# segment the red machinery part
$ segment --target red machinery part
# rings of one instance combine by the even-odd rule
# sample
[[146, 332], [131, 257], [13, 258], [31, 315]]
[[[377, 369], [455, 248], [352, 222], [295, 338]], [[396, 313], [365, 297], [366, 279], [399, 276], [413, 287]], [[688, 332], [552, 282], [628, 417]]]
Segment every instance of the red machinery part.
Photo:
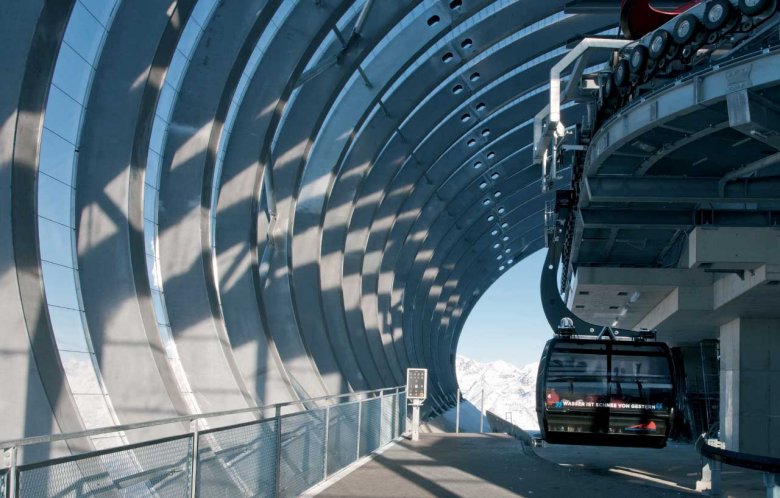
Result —
[[621, 0], [620, 25], [622, 32], [627, 39], [638, 39], [650, 32], [682, 13], [703, 1], [704, 0], [692, 0], [670, 11], [660, 10], [651, 5], [651, 0]]

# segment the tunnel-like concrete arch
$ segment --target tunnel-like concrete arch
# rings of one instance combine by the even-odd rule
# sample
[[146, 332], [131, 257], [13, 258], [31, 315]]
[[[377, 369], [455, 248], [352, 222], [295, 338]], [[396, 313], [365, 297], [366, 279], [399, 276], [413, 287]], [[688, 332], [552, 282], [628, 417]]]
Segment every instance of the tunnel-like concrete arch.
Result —
[[[544, 101], [549, 71], [574, 37], [611, 30], [616, 21], [611, 15], [563, 14], [563, 0], [398, 0], [177, 0], [24, 0], [0, 4], [0, 39], [6, 71], [0, 83], [0, 265], [2, 377], [13, 380], [1, 402], [4, 439], [257, 405], [402, 384], [407, 366], [430, 369], [430, 411], [441, 411], [455, 402], [454, 354], [462, 325], [481, 293], [509, 267], [543, 246], [543, 211], [552, 194], [540, 191], [540, 173], [531, 158], [532, 118]], [[117, 442], [95, 438], [87, 443], [99, 448]]]

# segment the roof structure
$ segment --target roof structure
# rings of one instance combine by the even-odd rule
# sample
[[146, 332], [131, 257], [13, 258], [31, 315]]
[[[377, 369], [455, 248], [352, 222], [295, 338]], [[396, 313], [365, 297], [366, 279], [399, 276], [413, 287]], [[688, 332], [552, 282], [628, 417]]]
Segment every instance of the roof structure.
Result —
[[570, 40], [614, 29], [614, 14], [565, 14], [563, 0], [286, 1], [31, 0], [0, 5], [0, 34], [5, 74], [0, 85], [0, 183], [7, 194], [0, 197], [0, 304], [7, 328], [1, 346], [19, 353], [0, 367], [4, 379], [23, 370], [29, 376], [0, 401], [10, 436], [133, 422], [185, 413], [236, 408], [402, 384], [406, 367], [428, 367], [432, 410], [443, 410], [455, 401], [454, 355], [462, 325], [481, 294], [507, 269], [543, 246], [544, 206], [552, 194], [541, 194], [540, 172], [531, 161], [532, 118], [545, 101], [550, 67], [565, 53]]

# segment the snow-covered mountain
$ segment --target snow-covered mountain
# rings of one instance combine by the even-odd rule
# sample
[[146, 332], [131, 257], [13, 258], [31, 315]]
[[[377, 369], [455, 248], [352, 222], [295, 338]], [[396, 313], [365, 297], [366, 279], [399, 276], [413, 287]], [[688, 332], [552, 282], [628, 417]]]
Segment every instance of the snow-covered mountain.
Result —
[[482, 391], [484, 387], [484, 408], [526, 430], [539, 431], [535, 408], [535, 391], [538, 362], [529, 364], [521, 368], [504, 361], [496, 361], [484, 364], [470, 359], [459, 354], [456, 359], [456, 371], [459, 384], [465, 399], [477, 407], [481, 407]]

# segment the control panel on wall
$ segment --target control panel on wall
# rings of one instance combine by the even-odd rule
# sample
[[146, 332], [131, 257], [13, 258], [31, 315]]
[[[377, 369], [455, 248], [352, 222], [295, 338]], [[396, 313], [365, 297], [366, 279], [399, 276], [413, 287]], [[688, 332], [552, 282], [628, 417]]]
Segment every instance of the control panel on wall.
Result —
[[407, 383], [406, 387], [407, 393], [407, 399], [413, 400], [414, 399], [426, 399], [427, 395], [427, 369], [421, 368], [407, 368]]

